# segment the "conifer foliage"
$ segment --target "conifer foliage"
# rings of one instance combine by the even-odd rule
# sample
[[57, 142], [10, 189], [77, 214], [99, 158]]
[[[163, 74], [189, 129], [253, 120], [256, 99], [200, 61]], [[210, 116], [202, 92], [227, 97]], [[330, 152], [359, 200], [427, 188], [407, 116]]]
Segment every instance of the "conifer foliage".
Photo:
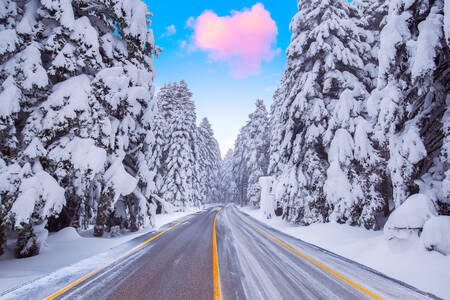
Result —
[[219, 145], [214, 137], [212, 128], [207, 118], [203, 118], [197, 130], [198, 134], [197, 151], [197, 157], [199, 176], [199, 183], [201, 203], [212, 202], [214, 203], [219, 202], [219, 173], [221, 166], [221, 161], [222, 161], [220, 153]]
[[190, 206], [198, 205], [200, 197], [197, 192], [198, 180], [198, 171], [196, 163], [196, 141], [197, 135], [195, 106], [191, 99], [192, 95], [185, 82], [180, 82], [167, 85], [162, 88], [158, 95], [158, 102], [161, 108], [161, 112], [165, 117], [167, 124], [167, 139], [164, 148], [164, 155], [165, 159], [164, 163], [166, 168], [161, 193], [165, 200], [178, 208]]
[[[255, 104], [256, 108], [254, 112], [249, 115], [249, 119], [246, 124], [241, 130], [235, 143], [235, 149], [233, 153], [232, 173], [234, 174], [234, 183], [236, 187], [232, 186], [232, 189], [237, 188], [237, 202], [242, 205], [250, 204], [255, 207], [259, 207], [260, 195], [260, 187], [258, 181], [259, 177], [267, 175], [269, 146], [269, 138], [268, 129], [269, 119], [267, 110], [262, 100], [257, 100]], [[224, 170], [224, 176], [228, 176], [229, 170]], [[228, 169], [228, 164], [224, 164]]]
[[7, 233], [13, 230], [18, 232], [16, 253], [19, 258], [38, 254], [49, 230], [53, 232], [69, 225], [84, 231], [93, 226], [94, 236], [115, 235], [124, 230], [136, 231], [146, 226], [152, 226], [158, 208], [166, 212], [174, 205], [180, 210], [192, 205], [200, 206], [203, 201], [216, 201], [218, 171], [221, 161], [217, 143], [207, 119], [197, 129], [195, 108], [189, 89], [184, 81], [163, 87], [159, 96], [155, 98], [153, 58], [158, 49], [154, 44], [147, 6], [141, 0], [13, 1], [7, 0], [0, 3], [0, 96], [2, 100], [0, 111], [0, 255], [4, 249]]
[[[48, 232], [71, 226], [84, 230], [94, 225], [94, 235], [115, 234], [123, 230], [134, 231], [153, 224], [157, 207], [162, 207], [160, 196], [183, 208], [187, 205], [200, 205], [206, 196], [201, 196], [199, 185], [210, 186], [218, 171], [210, 173], [209, 181], [199, 178], [200, 166], [217, 169], [220, 162], [217, 145], [206, 123], [201, 131], [196, 128], [195, 107], [185, 82], [176, 83], [173, 91], [176, 101], [159, 105], [154, 96], [154, 72], [153, 63], [155, 48], [147, 7], [141, 0], [85, 1], [8, 1], [0, 3], [0, 96], [2, 100], [0, 111], [0, 255], [4, 249], [7, 231], [16, 230], [18, 234], [16, 256], [25, 257], [38, 254]], [[201, 164], [196, 161], [200, 147], [215, 162]], [[206, 144], [203, 148], [197, 144], [200, 131]]]
[[[380, 229], [392, 212], [410, 199], [430, 199], [440, 214], [449, 215], [449, 123], [449, 43], [448, 26], [449, 12], [444, 1], [417, 1], [395, 0], [385, 1], [303, 0], [298, 2], [299, 11], [293, 18], [290, 26], [292, 33], [291, 43], [286, 51], [287, 65], [279, 86], [274, 94], [267, 128], [259, 124], [260, 132], [254, 131], [251, 118], [238, 135], [230, 163], [223, 163], [223, 174], [232, 176], [235, 184], [232, 201], [245, 205], [251, 203], [256, 206], [258, 200], [256, 178], [268, 174], [275, 180], [271, 191], [284, 218], [291, 222], [307, 225], [316, 222], [336, 222], [362, 226], [371, 229]], [[255, 133], [265, 132], [269, 127], [268, 163], [267, 172], [260, 172], [255, 164]], [[267, 166], [261, 163], [261, 171]]]
[[164, 85], [159, 92], [157, 98], [158, 106], [166, 124], [166, 133], [165, 143], [162, 151], [163, 163], [161, 171], [163, 178], [160, 194], [166, 202], [170, 203], [180, 210], [186, 207], [197, 206], [207, 202], [216, 202], [218, 198], [218, 180], [221, 161], [219, 146], [213, 135], [212, 126], [205, 117], [197, 128], [196, 123], [195, 105], [191, 98], [192, 94], [184, 81]]

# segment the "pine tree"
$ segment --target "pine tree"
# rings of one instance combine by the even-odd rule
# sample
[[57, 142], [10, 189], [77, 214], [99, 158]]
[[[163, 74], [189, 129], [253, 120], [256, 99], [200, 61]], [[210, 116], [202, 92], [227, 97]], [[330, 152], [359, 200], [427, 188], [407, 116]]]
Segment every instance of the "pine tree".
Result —
[[172, 84], [161, 89], [158, 98], [162, 113], [166, 118], [168, 128], [166, 144], [164, 149], [165, 165], [166, 171], [161, 192], [165, 200], [180, 209], [193, 205], [200, 206], [199, 199], [197, 195], [198, 187], [198, 169], [196, 161], [196, 118], [194, 102], [191, 100], [192, 94], [183, 80], [178, 83]]
[[[123, 163], [125, 172], [138, 180], [138, 187], [145, 188], [153, 183], [153, 176], [144, 171], [147, 163], [146, 156], [152, 155], [146, 152], [151, 150], [152, 145], [146, 145], [146, 128], [151, 120], [145, 119], [145, 113], [153, 97], [153, 54], [154, 48], [152, 31], [147, 29], [147, 6], [141, 1], [116, 1], [113, 13], [112, 23], [120, 38], [115, 36], [110, 32], [101, 37], [101, 41], [104, 46], [106, 55], [116, 61], [113, 66], [98, 73], [93, 83], [95, 96], [110, 117], [110, 123], [109, 141], [102, 141], [114, 158], [109, 161], [110, 169], [119, 161]], [[124, 196], [118, 200], [123, 202], [128, 211], [129, 223], [129, 229], [134, 231], [149, 224], [152, 212], [155, 208], [155, 204], [143, 196], [143, 190], [137, 189], [124, 194], [118, 188], [110, 186], [111, 182], [103, 182], [102, 194], [99, 207], [96, 220], [96, 235], [101, 235], [108, 215], [111, 215], [117, 200], [111, 202], [110, 198], [117, 199], [117, 192]], [[119, 165], [116, 170], [123, 170]], [[156, 167], [151, 165], [150, 169]]]
[[233, 172], [233, 150], [229, 149], [226, 154], [221, 164], [220, 172], [219, 177], [219, 203], [237, 203], [237, 187], [235, 181], [235, 176]]
[[153, 198], [159, 194], [163, 180], [163, 152], [165, 143], [167, 127], [166, 122], [158, 107], [157, 99], [155, 97], [151, 102], [144, 116], [144, 130], [146, 131], [142, 151], [139, 155], [138, 173], [141, 178], [143, 178], [139, 185], [143, 195], [145, 198], [150, 199], [153, 205], [158, 205], [157, 201]]
[[[400, 206], [408, 196], [420, 190], [433, 190], [438, 193], [430, 197], [440, 203], [448, 202], [448, 195], [437, 191], [436, 186], [441, 186], [449, 163], [443, 147], [448, 131], [445, 126], [449, 121], [444, 112], [448, 106], [449, 78], [448, 68], [449, 49], [444, 30], [444, 1], [413, 1], [391, 0], [389, 4], [389, 14], [386, 20], [386, 24], [380, 34], [379, 70], [377, 88], [372, 94], [368, 104], [370, 114], [373, 119], [375, 144], [387, 162], [389, 176], [393, 190], [391, 196], [395, 207]], [[422, 176], [422, 182], [417, 187], [417, 179]], [[425, 189], [428, 184], [431, 189]]]
[[249, 115], [249, 121], [247, 127], [247, 135], [248, 149], [246, 155], [245, 155], [248, 167], [248, 171], [249, 175], [248, 182], [247, 198], [250, 204], [255, 207], [259, 207], [260, 195], [259, 177], [267, 175], [268, 164], [269, 160], [268, 156], [269, 144], [269, 122], [267, 110], [262, 100], [256, 100], [256, 108], [254, 112]]
[[249, 204], [255, 207], [259, 207], [260, 193], [260, 187], [258, 181], [259, 177], [267, 175], [269, 160], [268, 154], [269, 152], [269, 120], [266, 108], [262, 100], [256, 100], [256, 110], [249, 115], [249, 119], [246, 124], [240, 130], [240, 132], [235, 142], [235, 148], [232, 154], [232, 165], [231, 169], [233, 174], [234, 183], [236, 191], [236, 202], [243, 206]]
[[[158, 162], [149, 162], [154, 147], [152, 139], [146, 131], [151, 130], [152, 114], [145, 115], [154, 92], [153, 79], [153, 53], [155, 49], [152, 31], [147, 28], [149, 24], [147, 6], [141, 1], [121, 0], [105, 1], [72, 1], [16, 2], [8, 0], [0, 6], [0, 96], [8, 102], [0, 111], [0, 159], [5, 162], [1, 176], [8, 176], [9, 169], [18, 167], [21, 171], [10, 194], [18, 197], [13, 205], [5, 204], [11, 196], [2, 195], [3, 215], [7, 215], [6, 221], [14, 225], [19, 232], [17, 252], [19, 256], [29, 256], [39, 252], [40, 236], [44, 236], [44, 227], [56, 231], [65, 226], [86, 227], [97, 220], [102, 220], [96, 228], [96, 234], [100, 235], [112, 225], [111, 212], [118, 201], [127, 203], [127, 217], [131, 220], [129, 229], [134, 230], [147, 224], [152, 214], [152, 204], [142, 195], [148, 186], [154, 185], [152, 175], [145, 171], [144, 164], [150, 169], [159, 167]], [[139, 186], [136, 190], [124, 192], [112, 178], [104, 178], [105, 171], [113, 169], [131, 182], [130, 176], [137, 179]], [[20, 200], [31, 190], [35, 191], [35, 208], [21, 211]], [[54, 192], [64, 188], [65, 200], [58, 195], [58, 201], [50, 198], [51, 192], [45, 188], [52, 188]], [[10, 211], [4, 211], [9, 205]]]
[[234, 179], [236, 187], [237, 193], [237, 198], [236, 200], [239, 205], [244, 206], [248, 204], [247, 194], [248, 188], [248, 183], [249, 175], [247, 157], [249, 143], [248, 138], [248, 121], [247, 124], [241, 128], [239, 134], [236, 139], [234, 148], [233, 157], [232, 172], [234, 175]]
[[[355, 196], [359, 182], [350, 171], [353, 167], [349, 165], [353, 158], [353, 148], [347, 149], [348, 157], [339, 157], [330, 152], [343, 150], [339, 146], [350, 147], [337, 141], [344, 136], [347, 142], [353, 143], [356, 123], [360, 116], [364, 119], [363, 102], [373, 84], [369, 75], [370, 69], [364, 67], [369, 60], [370, 45], [366, 42], [367, 34], [356, 20], [357, 10], [344, 1], [312, 1], [299, 2], [299, 13], [292, 19], [291, 28], [293, 35], [287, 52], [288, 60], [287, 67], [280, 86], [275, 94], [271, 123], [275, 134], [271, 141], [271, 173], [279, 176], [280, 194], [284, 209], [284, 217], [290, 221], [306, 224], [327, 220], [329, 215], [336, 221], [354, 223], [361, 205]], [[325, 188], [327, 173], [332, 177], [339, 176], [346, 187], [338, 191]], [[333, 161], [336, 157], [344, 160]], [[278, 145], [279, 150], [273, 151]], [[332, 186], [330, 181], [327, 187]]]
[[207, 118], [203, 118], [198, 128], [198, 138], [197, 142], [198, 146], [198, 156], [200, 187], [200, 191], [199, 191], [202, 203], [210, 202], [218, 202], [218, 178], [221, 161], [219, 145], [213, 135], [213, 131]]

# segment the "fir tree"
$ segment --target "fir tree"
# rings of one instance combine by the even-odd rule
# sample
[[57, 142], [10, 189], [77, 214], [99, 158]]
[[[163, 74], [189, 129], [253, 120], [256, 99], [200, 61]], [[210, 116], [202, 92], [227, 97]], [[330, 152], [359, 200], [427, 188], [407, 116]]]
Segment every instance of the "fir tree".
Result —
[[239, 205], [244, 206], [248, 204], [247, 194], [248, 188], [248, 181], [249, 175], [247, 158], [248, 148], [247, 131], [248, 133], [248, 121], [247, 124], [241, 128], [239, 134], [236, 139], [234, 149], [232, 162], [232, 170], [237, 192], [237, 198], [236, 200]]
[[268, 164], [269, 160], [268, 156], [269, 144], [269, 129], [268, 124], [269, 122], [267, 110], [262, 100], [256, 100], [256, 108], [254, 112], [249, 115], [249, 121], [247, 125], [247, 135], [248, 151], [246, 155], [245, 154], [248, 167], [248, 171], [249, 175], [248, 182], [247, 198], [250, 204], [255, 207], [259, 207], [260, 197], [260, 192], [259, 177], [267, 175]]
[[219, 146], [213, 135], [213, 131], [207, 118], [203, 118], [198, 128], [198, 138], [197, 142], [198, 146], [198, 160], [199, 168], [200, 190], [200, 195], [202, 203], [209, 202], [218, 202], [218, 179], [221, 160]]
[[[153, 53], [155, 49], [152, 31], [147, 28], [149, 24], [147, 6], [141, 1], [119, 0], [109, 1], [64, 1], [55, 0], [42, 2], [31, 1], [23, 2], [8, 1], [0, 6], [0, 96], [8, 102], [0, 111], [0, 157], [7, 167], [2, 166], [1, 176], [9, 177], [11, 167], [21, 170], [7, 196], [2, 189], [2, 216], [19, 231], [17, 254], [22, 257], [37, 254], [45, 229], [56, 230], [66, 226], [86, 227], [97, 219], [96, 236], [112, 225], [111, 212], [118, 201], [127, 202], [128, 229], [134, 230], [147, 224], [152, 214], [152, 204], [148, 200], [147, 187], [154, 185], [155, 177], [145, 170], [159, 168], [159, 163], [151, 160], [154, 143], [147, 131], [152, 131], [152, 113], [146, 114], [153, 96]], [[125, 178], [134, 177], [140, 184], [134, 191], [121, 189], [111, 173], [111, 167]], [[36, 195], [24, 211], [20, 200], [34, 190]], [[65, 197], [53, 197], [48, 188], [57, 191], [64, 190]], [[9, 199], [16, 194], [17, 200], [11, 205]]]
[[[334, 220], [354, 223], [358, 216], [353, 216], [360, 205], [354, 194], [359, 192], [351, 185], [357, 186], [358, 179], [349, 171], [353, 168], [347, 164], [353, 159], [353, 149], [347, 149], [348, 157], [335, 156], [331, 151], [340, 151], [339, 145], [350, 148], [354, 138], [356, 121], [363, 112], [361, 107], [372, 85], [365, 63], [368, 59], [366, 52], [371, 48], [366, 41], [367, 35], [354, 18], [359, 13], [345, 1], [301, 1], [299, 5], [299, 13], [292, 19], [291, 28], [293, 35], [287, 52], [288, 60], [287, 67], [280, 86], [275, 95], [271, 124], [274, 128], [275, 134], [271, 141], [273, 151], [279, 144], [279, 149], [272, 154], [271, 170], [274, 174], [279, 173], [280, 194], [284, 209], [284, 217], [291, 221], [306, 224], [318, 221], [325, 221], [330, 214]], [[339, 191], [324, 189], [328, 171], [332, 177], [340, 177], [347, 187]], [[350, 144], [338, 143], [335, 134], [339, 131], [338, 137], [345, 137]], [[334, 157], [341, 158], [345, 160], [332, 163]]]
[[[449, 131], [445, 128], [448, 121], [444, 108], [448, 107], [449, 78], [448, 67], [449, 49], [444, 30], [444, 1], [413, 1], [391, 0], [389, 4], [389, 13], [386, 20], [386, 24], [380, 34], [379, 70], [377, 88], [372, 94], [368, 104], [369, 111], [375, 128], [374, 135], [375, 145], [388, 163], [388, 171], [393, 190], [391, 196], [395, 207], [399, 206], [422, 186], [423, 190], [435, 190], [437, 194], [429, 196], [437, 202], [448, 203], [448, 196], [434, 187], [441, 186], [448, 164], [444, 144]], [[417, 179], [422, 176], [422, 182], [417, 187]]]
[[166, 116], [167, 128], [167, 135], [166, 144], [164, 150], [165, 165], [166, 171], [162, 188], [161, 193], [166, 201], [173, 204], [177, 208], [182, 209], [189, 206], [200, 205], [198, 196], [196, 195], [198, 190], [198, 170], [196, 160], [196, 118], [194, 102], [191, 99], [192, 95], [184, 81], [162, 88], [158, 97], [159, 103], [162, 109], [162, 114]]
[[229, 149], [226, 154], [221, 164], [219, 176], [219, 203], [237, 203], [237, 187], [235, 181], [235, 175], [233, 172], [233, 150]]

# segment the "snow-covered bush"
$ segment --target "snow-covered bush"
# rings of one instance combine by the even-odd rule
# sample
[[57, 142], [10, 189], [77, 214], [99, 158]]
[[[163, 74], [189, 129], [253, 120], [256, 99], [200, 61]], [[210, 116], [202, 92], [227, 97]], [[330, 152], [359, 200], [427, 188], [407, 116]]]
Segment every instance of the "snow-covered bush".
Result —
[[433, 217], [426, 221], [423, 227], [423, 230], [420, 238], [424, 245], [426, 249], [432, 251], [432, 250], [437, 251], [445, 255], [450, 255], [450, 216], [436, 216], [438, 217]]
[[407, 240], [413, 235], [418, 236], [422, 230], [425, 223], [431, 218], [437, 215], [436, 209], [433, 203], [429, 197], [423, 194], [414, 194], [407, 199], [402, 205], [395, 209], [389, 217], [384, 227], [384, 237], [388, 240], [394, 239]]

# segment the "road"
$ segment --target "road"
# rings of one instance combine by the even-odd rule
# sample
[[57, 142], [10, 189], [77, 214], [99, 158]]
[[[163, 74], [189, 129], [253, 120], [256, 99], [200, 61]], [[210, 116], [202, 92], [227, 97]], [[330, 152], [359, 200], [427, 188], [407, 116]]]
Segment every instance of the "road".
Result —
[[[390, 278], [357, 263], [277, 231], [239, 211], [236, 206], [228, 205], [222, 209], [215, 207], [211, 208], [170, 225], [161, 232], [142, 236], [135, 240], [127, 249], [116, 249], [117, 258], [74, 281], [48, 279], [49, 284], [53, 283], [53, 291], [52, 299], [191, 299], [195, 300], [208, 299], [387, 299], [437, 299], [433, 296], [423, 293], [403, 283]], [[21, 295], [21, 299], [37, 299], [46, 291], [38, 288], [28, 288], [26, 295]]]

